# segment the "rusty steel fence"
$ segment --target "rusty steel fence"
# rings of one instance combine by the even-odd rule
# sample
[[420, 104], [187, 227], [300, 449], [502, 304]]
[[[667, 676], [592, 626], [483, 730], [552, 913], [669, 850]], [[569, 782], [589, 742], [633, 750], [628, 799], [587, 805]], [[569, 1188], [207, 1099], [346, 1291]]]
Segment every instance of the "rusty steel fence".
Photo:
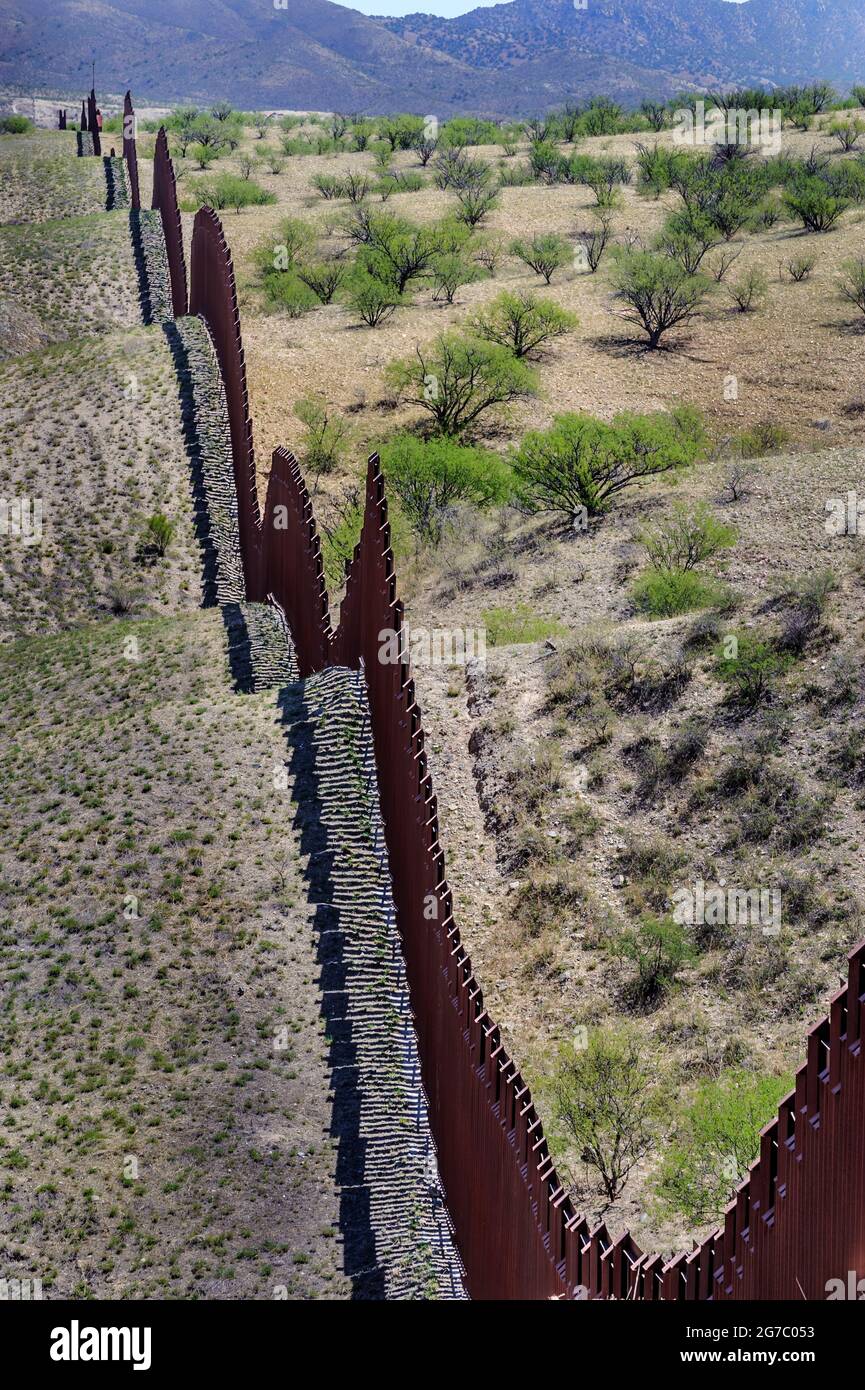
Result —
[[[614, 1239], [603, 1224], [592, 1227], [575, 1209], [556, 1171], [530, 1091], [487, 1010], [454, 916], [417, 692], [404, 648], [404, 611], [398, 598], [383, 475], [376, 455], [369, 460], [361, 538], [348, 565], [339, 624], [333, 631], [312, 505], [294, 456], [280, 448], [273, 455], [263, 516], [259, 508], [243, 351], [231, 255], [216, 214], [206, 207], [197, 213], [193, 237], [190, 310], [205, 319], [214, 342], [228, 401], [248, 598], [276, 600], [290, 623], [302, 675], [338, 664], [365, 671], [390, 869], [439, 1169], [472, 1297], [479, 1299], [610, 1299], [631, 1300], [812, 1299], [824, 1297], [826, 1281], [865, 1268], [865, 1062], [861, 1056], [865, 1003], [865, 941], [849, 955], [847, 986], [832, 999], [829, 1014], [809, 1031], [807, 1057], [776, 1117], [762, 1132], [759, 1156], [726, 1211], [723, 1224], [695, 1248], [668, 1261], [642, 1251], [628, 1231]], [[396, 661], [379, 659], [384, 650], [402, 652]]]
[[122, 149], [123, 157], [126, 162], [129, 182], [131, 207], [133, 211], [140, 210], [140, 195], [136, 137], [136, 121], [130, 91], [126, 91], [124, 100], [122, 134]]
[[173, 313], [178, 319], [188, 313], [187, 277], [182, 228], [173, 163], [170, 157], [167, 138], [164, 128], [160, 128], [155, 145], [153, 171], [153, 187], [151, 208], [160, 212], [170, 276]]

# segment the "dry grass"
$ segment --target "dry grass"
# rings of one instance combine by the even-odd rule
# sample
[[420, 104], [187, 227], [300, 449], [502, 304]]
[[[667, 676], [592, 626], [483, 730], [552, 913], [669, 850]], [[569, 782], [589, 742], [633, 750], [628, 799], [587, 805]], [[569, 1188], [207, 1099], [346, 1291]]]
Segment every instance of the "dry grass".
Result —
[[[103, 615], [115, 605], [140, 613], [165, 613], [201, 604], [201, 561], [190, 512], [190, 482], [174, 366], [163, 331], [156, 327], [73, 342], [0, 365], [0, 458], [10, 497], [42, 498], [42, 543], [27, 545], [4, 539], [5, 578], [0, 596], [0, 631], [5, 635], [52, 630]], [[149, 551], [144, 533], [147, 518], [160, 511], [176, 525], [168, 555], [160, 559]]]
[[101, 160], [76, 158], [76, 132], [36, 130], [26, 135], [0, 135], [0, 223], [31, 223], [104, 211], [106, 203], [106, 180]]
[[[21, 1276], [41, 1277], [46, 1297], [272, 1298], [280, 1285], [292, 1299], [345, 1295], [336, 1231], [338, 1211], [329, 1124], [328, 1077], [312, 936], [296, 852], [286, 821], [289, 792], [273, 791], [272, 766], [285, 758], [284, 737], [271, 696], [238, 697], [229, 685], [220, 615], [213, 612], [145, 623], [104, 622], [73, 634], [23, 639], [0, 653], [2, 739], [0, 892], [4, 1125], [0, 1142], [0, 1229], [7, 1259]], [[129, 640], [137, 642], [138, 660], [127, 659]]]

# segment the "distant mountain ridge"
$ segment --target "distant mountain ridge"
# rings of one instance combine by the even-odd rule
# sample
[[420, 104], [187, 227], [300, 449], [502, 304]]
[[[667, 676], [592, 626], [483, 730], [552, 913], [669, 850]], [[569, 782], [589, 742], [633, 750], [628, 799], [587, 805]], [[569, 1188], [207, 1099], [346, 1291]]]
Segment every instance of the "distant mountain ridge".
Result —
[[443, 117], [460, 111], [498, 117], [535, 114], [570, 99], [580, 100], [604, 92], [627, 104], [649, 95], [668, 96], [685, 87], [799, 81], [825, 76], [842, 85], [865, 80], [865, 11], [862, 0], [747, 0], [742, 6], [718, 0], [590, 0], [583, 11], [570, 0], [513, 0], [446, 21], [418, 13], [401, 19], [375, 19], [328, 0], [286, 0], [285, 8], [275, 10], [273, 0], [0, 0], [0, 86], [46, 92], [90, 87], [90, 59], [95, 58], [100, 89], [118, 92], [131, 85], [140, 103], [226, 98], [243, 107], [385, 112], [404, 109]]
[[588, 0], [584, 9], [570, 0], [513, 0], [447, 20], [423, 14], [381, 19], [381, 24], [403, 37], [411, 37], [479, 68], [506, 69], [544, 51], [561, 56], [590, 52], [615, 56], [645, 68], [690, 72], [707, 81], [785, 83], [826, 77], [844, 84], [865, 80], [865, 7], [860, 0], [746, 0], [742, 4], [721, 0]]

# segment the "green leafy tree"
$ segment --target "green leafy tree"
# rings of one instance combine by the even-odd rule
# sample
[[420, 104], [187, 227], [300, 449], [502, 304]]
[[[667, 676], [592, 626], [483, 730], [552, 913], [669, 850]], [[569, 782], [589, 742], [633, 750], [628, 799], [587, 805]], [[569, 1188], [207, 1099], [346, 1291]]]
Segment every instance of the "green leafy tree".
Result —
[[769, 641], [749, 632], [730, 634], [719, 647], [716, 660], [716, 671], [720, 679], [730, 687], [732, 698], [747, 709], [753, 709], [770, 696], [776, 678], [783, 672], [786, 662]]
[[610, 424], [585, 414], [568, 414], [557, 417], [549, 431], [528, 433], [515, 455], [514, 468], [522, 502], [530, 512], [556, 514], [573, 522], [584, 510], [590, 517], [606, 513], [619, 493], [646, 478], [681, 469], [695, 461], [706, 446], [699, 422], [686, 415], [620, 415]]
[[217, 210], [232, 208], [239, 214], [242, 209], [247, 207], [273, 204], [277, 202], [276, 195], [266, 190], [250, 179], [245, 179], [239, 175], [226, 173], [210, 180], [201, 180], [194, 186], [193, 191], [207, 205]]
[[544, 234], [533, 237], [531, 241], [516, 238], [511, 245], [511, 252], [527, 265], [549, 285], [556, 270], [573, 260], [573, 252], [568, 243], [561, 237], [555, 234]]
[[334, 414], [321, 394], [306, 396], [295, 405], [295, 414], [305, 426], [302, 460], [306, 472], [317, 477], [324, 473], [331, 473], [341, 460], [348, 431], [344, 420]]
[[823, 179], [815, 175], [801, 179], [785, 192], [784, 201], [792, 213], [799, 217], [807, 231], [815, 233], [826, 233], [833, 229], [839, 219], [849, 206], [849, 199], [834, 196]]
[[357, 265], [345, 281], [345, 301], [368, 327], [376, 328], [391, 318], [396, 309], [404, 300], [393, 284], [386, 281], [371, 273], [362, 265]]
[[733, 546], [738, 538], [735, 528], [719, 521], [704, 502], [690, 508], [681, 503], [673, 506], [671, 515], [653, 526], [644, 528], [639, 534], [639, 539], [653, 567], [658, 570], [687, 572], [708, 561], [722, 550]]
[[446, 253], [435, 258], [432, 264], [431, 272], [434, 286], [434, 298], [452, 305], [456, 293], [459, 288], [480, 278], [482, 273], [479, 267], [459, 253]]
[[662, 918], [646, 915], [637, 928], [627, 928], [621, 932], [617, 942], [618, 952], [622, 959], [636, 966], [636, 974], [629, 987], [634, 1001], [640, 1005], [652, 1004], [664, 995], [674, 982], [679, 971], [693, 956], [694, 952], [684, 927], [670, 917]]
[[387, 370], [387, 379], [400, 395], [431, 414], [441, 434], [460, 435], [490, 408], [535, 394], [537, 388], [535, 375], [529, 367], [504, 348], [473, 338], [446, 332], [429, 347], [417, 347], [414, 357], [391, 363]]
[[322, 304], [330, 304], [347, 275], [348, 267], [344, 261], [335, 258], [325, 261], [297, 266], [296, 272], [299, 279], [308, 286]]
[[410, 435], [399, 435], [389, 441], [381, 450], [382, 465], [388, 486], [399, 499], [402, 510], [417, 537], [436, 545], [440, 542], [449, 513], [456, 506], [465, 502], [481, 508], [508, 501], [512, 485], [510, 470], [499, 456], [484, 450], [460, 446], [449, 438], [436, 438], [426, 441]]
[[657, 1119], [657, 1093], [652, 1083], [652, 1073], [638, 1042], [626, 1032], [590, 1030], [587, 1049], [563, 1048], [552, 1084], [556, 1120], [576, 1148], [582, 1161], [598, 1173], [609, 1202], [617, 1197], [634, 1168], [642, 1161], [652, 1146]]
[[472, 331], [485, 340], [510, 349], [517, 358], [529, 357], [544, 344], [570, 332], [578, 323], [576, 316], [562, 309], [552, 300], [539, 298], [526, 291], [511, 293], [504, 291], [473, 318], [471, 325]]
[[746, 1177], [750, 1165], [759, 1155], [761, 1129], [775, 1117], [780, 1100], [792, 1088], [792, 1076], [763, 1076], [737, 1069], [725, 1072], [716, 1080], [703, 1081], [681, 1115], [674, 1140], [664, 1158], [656, 1188], [663, 1208], [683, 1215], [696, 1226], [719, 1218], [737, 1184]]
[[708, 293], [708, 282], [701, 276], [690, 274], [683, 265], [667, 256], [641, 250], [625, 250], [618, 255], [612, 278], [616, 298], [627, 306], [625, 316], [628, 321], [636, 324], [647, 334], [649, 349], [657, 349], [665, 335], [675, 328], [688, 324], [698, 312]]

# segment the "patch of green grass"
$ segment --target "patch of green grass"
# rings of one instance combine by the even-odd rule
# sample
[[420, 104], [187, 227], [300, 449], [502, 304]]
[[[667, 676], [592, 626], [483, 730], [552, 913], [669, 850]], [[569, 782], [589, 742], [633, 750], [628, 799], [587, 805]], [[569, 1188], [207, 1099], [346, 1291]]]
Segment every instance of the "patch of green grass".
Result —
[[638, 609], [652, 618], [662, 619], [697, 610], [721, 605], [728, 599], [728, 590], [719, 581], [699, 575], [693, 571], [673, 571], [648, 569], [636, 581], [633, 592]]
[[564, 635], [567, 630], [563, 624], [535, 613], [528, 604], [519, 604], [512, 608], [501, 607], [485, 610], [482, 614], [488, 643], [492, 646], [500, 646], [535, 643], [550, 637]]

